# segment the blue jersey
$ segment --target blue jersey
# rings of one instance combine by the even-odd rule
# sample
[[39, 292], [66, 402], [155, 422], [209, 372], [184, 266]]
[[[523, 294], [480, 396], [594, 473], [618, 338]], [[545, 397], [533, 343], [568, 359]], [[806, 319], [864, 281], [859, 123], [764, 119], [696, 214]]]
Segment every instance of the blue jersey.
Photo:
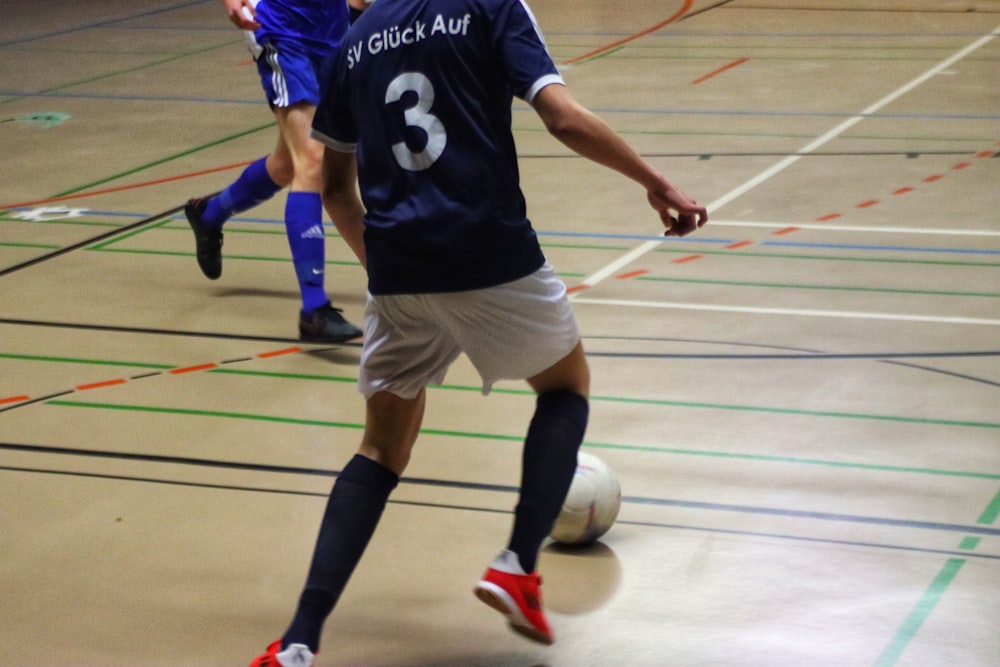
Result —
[[377, 294], [462, 291], [497, 285], [524, 277], [538, 269], [545, 260], [525, 210], [511, 125], [511, 107], [514, 96], [530, 101], [545, 85], [562, 82], [532, 15], [522, 0], [376, 0], [346, 33], [332, 75], [328, 96], [320, 104], [314, 122], [313, 136], [338, 151], [357, 151], [360, 192], [366, 208], [365, 237], [370, 293]]
[[291, 40], [302, 44], [310, 50], [323, 55], [329, 55], [334, 52], [347, 28], [348, 22], [348, 13], [346, 0], [260, 0], [255, 8], [257, 21], [263, 26], [253, 33], [256, 41], [261, 44], [271, 40], [279, 42]]

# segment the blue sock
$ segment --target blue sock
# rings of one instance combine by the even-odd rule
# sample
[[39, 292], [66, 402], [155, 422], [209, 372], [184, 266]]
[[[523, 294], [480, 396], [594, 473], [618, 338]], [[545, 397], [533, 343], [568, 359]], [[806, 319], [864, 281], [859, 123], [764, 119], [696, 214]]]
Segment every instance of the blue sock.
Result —
[[231, 184], [218, 195], [209, 199], [202, 217], [207, 225], [220, 227], [233, 215], [249, 209], [272, 197], [282, 188], [271, 179], [266, 169], [266, 156], [254, 162], [245, 169], [236, 181]]
[[302, 311], [308, 312], [322, 306], [328, 301], [324, 288], [325, 252], [325, 241], [322, 216], [323, 212], [321, 197], [318, 193], [293, 191], [288, 194], [285, 212], [286, 233], [289, 243], [302, 298]]
[[520, 495], [515, 511], [514, 525], [508, 548], [516, 554], [524, 570], [530, 574], [535, 570], [541, 544], [550, 533], [575, 474], [578, 450], [583, 440], [589, 413], [588, 400], [577, 393], [559, 390], [538, 396], [535, 412], [530, 424], [523, 450]]
[[293, 621], [283, 636], [283, 647], [296, 643], [306, 644], [314, 653], [318, 650], [322, 626], [335, 605], [374, 533], [389, 496], [398, 483], [399, 477], [389, 469], [372, 460], [356, 454], [338, 476], [329, 497], [306, 582]]

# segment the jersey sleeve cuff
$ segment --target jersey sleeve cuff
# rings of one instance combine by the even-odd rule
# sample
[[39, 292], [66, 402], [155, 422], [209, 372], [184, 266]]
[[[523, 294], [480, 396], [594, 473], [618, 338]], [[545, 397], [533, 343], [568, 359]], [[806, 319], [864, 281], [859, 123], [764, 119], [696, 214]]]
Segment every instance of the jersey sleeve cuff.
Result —
[[318, 141], [327, 147], [338, 152], [345, 153], [356, 153], [357, 149], [357, 143], [352, 143], [339, 141], [313, 128], [310, 133], [312, 138]]
[[558, 84], [565, 85], [563, 78], [558, 74], [551, 74], [543, 76], [539, 79], [529, 88], [524, 97], [524, 99], [527, 103], [531, 104], [535, 96], [545, 87], [552, 84]]

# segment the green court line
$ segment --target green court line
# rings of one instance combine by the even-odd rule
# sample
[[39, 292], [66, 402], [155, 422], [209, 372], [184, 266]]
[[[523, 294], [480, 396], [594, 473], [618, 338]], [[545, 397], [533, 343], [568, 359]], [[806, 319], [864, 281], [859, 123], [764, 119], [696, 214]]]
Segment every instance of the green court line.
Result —
[[1000, 293], [992, 292], [974, 292], [939, 290], [927, 290], [892, 288], [881, 288], [831, 285], [817, 285], [741, 281], [707, 280], [662, 277], [645, 275], [635, 278], [641, 281], [663, 282], [744, 287], [759, 287], [779, 289], [859, 292], [876, 293], [948, 296], [1000, 298]]
[[168, 218], [154, 224], [137, 228], [124, 234], [114, 236], [106, 241], [97, 244], [88, 248], [90, 250], [102, 250], [106, 248], [110, 245], [139, 235], [150, 229], [158, 228], [163, 226], [169, 222]]
[[0, 242], [0, 247], [11, 247], [31, 249], [41, 249], [45, 250], [58, 249], [64, 247], [60, 245], [26, 243], [4, 242]]
[[975, 550], [981, 542], [981, 537], [966, 536], [960, 543], [958, 548], [962, 550]]
[[198, 146], [139, 166], [57, 194], [52, 197], [62, 197], [88, 190], [149, 169], [207, 149], [242, 137], [275, 127], [276, 122], [271, 122]]
[[1000, 513], [1000, 492], [999, 490], [995, 496], [977, 520], [977, 524], [991, 525], [996, 522]]
[[[169, 251], [134, 249], [104, 247], [100, 248], [89, 248], [89, 249], [104, 252], [134, 254], [153, 256], [193, 257], [196, 253], [188, 251]], [[225, 254], [226, 261], [237, 260], [290, 263], [294, 260], [289, 257], [284, 258], [276, 257], [230, 254]], [[356, 260], [352, 261], [325, 259], [326, 265], [359, 267], [361, 263]]]
[[165, 370], [178, 367], [175, 365], [154, 364], [148, 363], [105, 360], [70, 357], [59, 357], [35, 355], [7, 353], [0, 353], [0, 358], [4, 358], [18, 360], [52, 362], [96, 365], [107, 366], [118, 366]]
[[[785, 457], [638, 445], [627, 445], [584, 441], [584, 447], [620, 451], [635, 451], [649, 453], [694, 456], [773, 463], [809, 465], [883, 472], [920, 474], [977, 479], [1000, 480], [1000, 474], [857, 463], [794, 457]], [[47, 405], [169, 414], [254, 420], [276, 423], [359, 429], [364, 424], [349, 422], [332, 422], [320, 420], [305, 420], [288, 417], [260, 415], [234, 412], [191, 409], [60, 400], [53, 399], [46, 402]], [[461, 438], [499, 440], [511, 442], [521, 442], [524, 434], [510, 435], [423, 428], [420, 433]], [[259, 375], [255, 373], [217, 369], [209, 372], [222, 372], [249, 375]], [[302, 379], [293, 374], [282, 374], [282, 377]], [[341, 378], [335, 381], [357, 381], [349, 378]]]
[[[592, 395], [590, 401], [696, 409], [703, 409], [816, 417], [885, 421], [908, 424], [995, 429], [1000, 429], [1000, 423], [979, 421], [913, 417], [881, 414], [797, 409], [743, 404], [732, 404]], [[268, 372], [218, 368], [207, 372], [264, 377], [281, 377], [305, 380], [336, 381], [356, 381], [356, 378], [287, 374], [276, 375]], [[64, 363], [102, 363], [108, 365], [124, 365], [117, 362], [97, 362], [80, 359], [35, 356], [30, 359], [37, 361], [60, 361]], [[470, 386], [441, 385], [440, 389], [479, 392], [482, 388]], [[494, 389], [494, 393], [503, 393], [515, 395], [534, 395], [530, 390], [514, 390]], [[17, 355], [0, 353], [0, 357], [29, 359], [29, 355]], [[995, 501], [1000, 512], [1000, 497]]]
[[895, 664], [904, 651], [928, 617], [947, 588], [966, 562], [964, 559], [953, 559], [947, 561], [910, 614], [905, 620], [889, 644], [875, 662], [873, 667], [890, 667]]

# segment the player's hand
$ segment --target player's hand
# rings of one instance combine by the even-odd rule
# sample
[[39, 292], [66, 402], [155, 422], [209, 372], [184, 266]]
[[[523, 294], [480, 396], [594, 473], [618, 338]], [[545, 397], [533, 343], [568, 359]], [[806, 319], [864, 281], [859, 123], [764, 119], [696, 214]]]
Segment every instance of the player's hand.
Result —
[[222, 0], [229, 19], [234, 25], [242, 30], [256, 31], [262, 25], [255, 20], [256, 14], [253, 1], [248, 0]]
[[707, 209], [703, 206], [699, 206], [695, 200], [689, 198], [682, 192], [673, 186], [669, 184], [661, 188], [648, 191], [647, 198], [651, 206], [657, 211], [666, 230], [663, 236], [685, 236], [703, 226], [708, 220]]

